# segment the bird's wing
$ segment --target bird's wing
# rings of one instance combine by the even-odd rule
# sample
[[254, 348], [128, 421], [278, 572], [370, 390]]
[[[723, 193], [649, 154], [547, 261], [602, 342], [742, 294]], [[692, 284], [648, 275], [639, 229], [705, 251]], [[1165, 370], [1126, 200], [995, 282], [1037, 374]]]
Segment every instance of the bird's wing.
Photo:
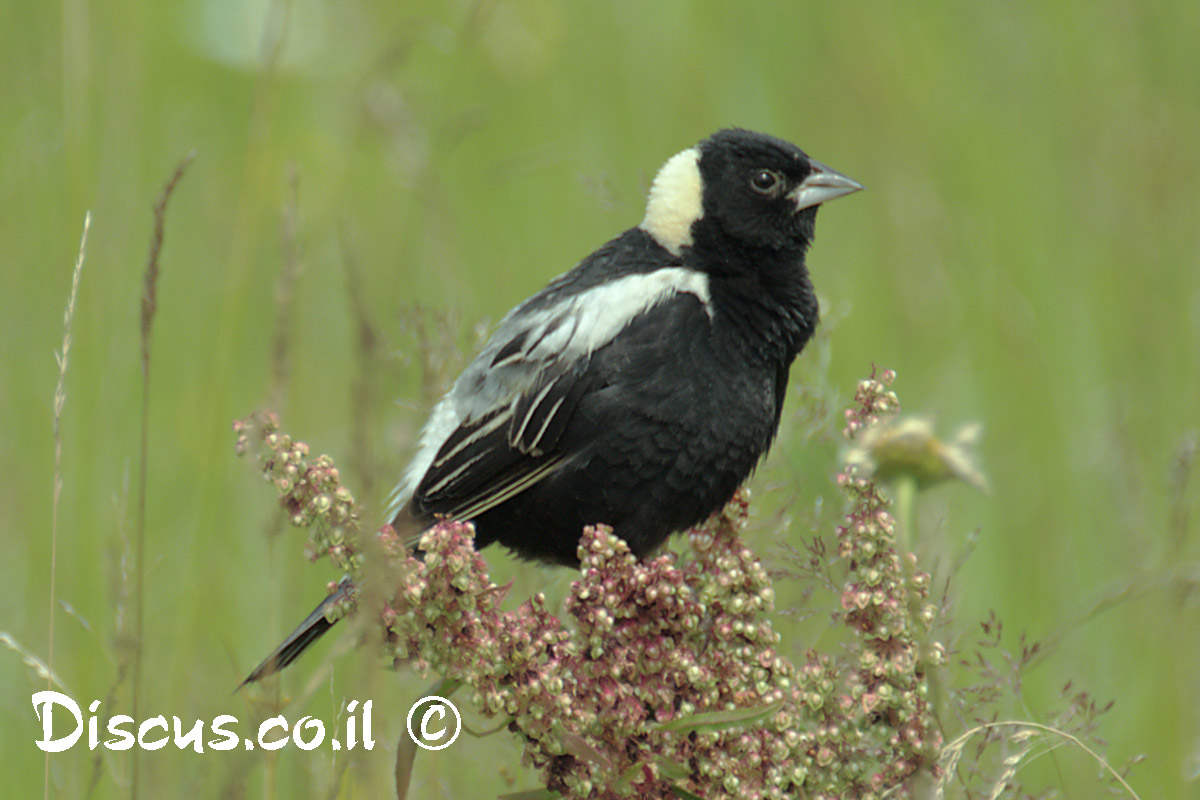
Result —
[[579, 401], [588, 391], [587, 367], [590, 359], [585, 357], [566, 364], [544, 364], [533, 381], [507, 403], [478, 418], [463, 422], [446, 439], [416, 488], [413, 505], [424, 515], [444, 515], [459, 519], [472, 519], [549, 476], [565, 463], [569, 454], [555, 452], [555, 446]]
[[388, 518], [399, 518], [408, 510], [419, 521], [440, 515], [469, 520], [549, 477], [576, 455], [554, 449], [582, 398], [599, 387], [600, 377], [588, 371], [595, 352], [611, 343], [629, 325], [652, 308], [680, 294], [691, 295], [711, 318], [706, 277], [679, 266], [667, 266], [600, 280], [581, 271], [595, 264], [593, 257], [508, 314], [484, 348], [434, 410], [422, 433], [419, 449], [405, 477], [392, 494]]

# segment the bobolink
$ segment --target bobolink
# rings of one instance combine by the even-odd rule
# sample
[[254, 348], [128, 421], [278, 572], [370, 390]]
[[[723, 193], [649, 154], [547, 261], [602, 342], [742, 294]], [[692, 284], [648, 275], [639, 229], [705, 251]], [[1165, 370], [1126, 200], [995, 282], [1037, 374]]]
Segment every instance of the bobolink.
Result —
[[[477, 549], [498, 541], [525, 559], [575, 566], [583, 526], [604, 522], [640, 557], [652, 552], [672, 533], [700, 523], [722, 507], [766, 453], [778, 429], [791, 363], [811, 336], [818, 321], [818, 303], [804, 262], [819, 204], [863, 188], [857, 182], [815, 161], [789, 142], [743, 129], [721, 131], [669, 159], [653, 181], [643, 222], [607, 243], [506, 315], [484, 347], [434, 409], [422, 433], [416, 456], [392, 496], [387, 516], [399, 534], [413, 541], [440, 517], [474, 522]], [[282, 669], [330, 626], [324, 608], [353, 589], [345, 581], [247, 679], [248, 683]]]

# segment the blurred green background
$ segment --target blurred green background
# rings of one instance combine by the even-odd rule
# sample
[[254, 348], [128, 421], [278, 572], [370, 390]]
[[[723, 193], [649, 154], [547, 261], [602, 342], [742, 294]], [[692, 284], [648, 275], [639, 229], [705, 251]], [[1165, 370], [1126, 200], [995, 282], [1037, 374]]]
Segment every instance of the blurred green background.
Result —
[[[109, 713], [129, 713], [130, 555], [136, 525], [141, 389], [138, 310], [155, 197], [183, 154], [198, 152], [168, 209], [150, 383], [143, 715], [266, 717], [275, 697], [296, 699], [283, 713], [332, 721], [344, 699], [375, 699], [375, 752], [142, 753], [139, 778], [143, 796], [366, 797], [386, 792], [405, 710], [429, 681], [380, 671], [350, 637], [331, 637], [274, 688], [230, 695], [247, 670], [319, 599], [331, 568], [306, 564], [297, 530], [275, 536], [273, 494], [233, 452], [230, 421], [266, 405], [281, 412], [285, 429], [339, 459], [348, 482], [375, 508], [406, 460], [432, 395], [499, 315], [605, 240], [639, 221], [647, 182], [665, 158], [723, 126], [739, 125], [786, 137], [869, 188], [822, 211], [810, 266], [828, 315], [821, 340], [800, 358], [781, 440], [755, 480], [761, 524], [750, 539], [762, 554], [776, 552], [778, 509], [794, 520], [789, 538], [830, 532], [838, 517], [836, 407], [874, 364], [895, 368], [905, 409], [938, 415], [942, 428], [979, 419], [991, 495], [952, 485], [920, 496], [921, 551], [943, 568], [975, 530], [977, 547], [950, 585], [954, 629], [972, 636], [990, 609], [1003, 620], [1005, 645], [1064, 633], [1057, 649], [1023, 676], [1023, 694], [1006, 715], [1050, 722], [1067, 680], [1113, 706], [1099, 727], [1114, 764], [1147, 754], [1130, 778], [1143, 797], [1196, 796], [1200, 756], [1200, 619], [1194, 599], [1162, 564], [1195, 574], [1198, 479], [1184, 484], [1179, 454], [1200, 423], [1200, 4], [1098, 0], [899, 4], [371, 2], [184, 0], [168, 3], [6, 2], [0, 10], [0, 407], [0, 626], [28, 653], [47, 658], [53, 469], [52, 407], [65, 303], [85, 209], [93, 212], [66, 384], [57, 564], [57, 610], [53, 667], [80, 705], [102, 698]], [[414, 796], [483, 797], [537, 786], [503, 733], [418, 757]], [[0, 649], [0, 768], [7, 797], [39, 796], [44, 763], [29, 695], [45, 686], [17, 652]], [[130, 757], [79, 746], [51, 759], [51, 797], [126, 796]], [[1099, 793], [1093, 763], [1062, 750], [1032, 767], [1031, 782], [1077, 797]], [[571, 573], [515, 566], [489, 551], [497, 576], [517, 575], [513, 599], [566, 586]], [[796, 659], [828, 626], [777, 621]], [[286, 348], [286, 381], [273, 366], [278, 329]], [[362, 348], [362, 321], [370, 321], [374, 349]]]

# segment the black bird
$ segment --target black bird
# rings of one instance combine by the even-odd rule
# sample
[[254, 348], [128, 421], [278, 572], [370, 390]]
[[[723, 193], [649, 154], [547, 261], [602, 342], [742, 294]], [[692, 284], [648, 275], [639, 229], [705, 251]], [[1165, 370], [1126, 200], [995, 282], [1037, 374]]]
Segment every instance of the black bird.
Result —
[[[523, 558], [575, 567], [583, 526], [606, 522], [640, 558], [652, 552], [672, 533], [699, 523], [721, 508], [766, 453], [778, 429], [791, 365], [818, 323], [818, 303], [804, 262], [819, 204], [863, 188], [859, 183], [812, 159], [792, 143], [747, 130], [726, 129], [669, 159], [654, 179], [643, 221], [606, 244], [507, 314], [480, 353], [435, 408], [422, 433], [417, 454], [392, 496], [387, 516], [399, 533], [414, 540], [441, 516], [474, 522], [477, 549], [498, 541]], [[245, 681], [255, 681], [284, 667], [331, 626], [323, 612], [354, 588], [345, 580]]]

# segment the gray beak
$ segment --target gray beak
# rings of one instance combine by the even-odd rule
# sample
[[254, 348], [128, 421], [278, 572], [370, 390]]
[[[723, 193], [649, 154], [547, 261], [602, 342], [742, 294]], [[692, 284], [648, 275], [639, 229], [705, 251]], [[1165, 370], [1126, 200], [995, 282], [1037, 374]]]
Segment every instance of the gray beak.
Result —
[[797, 211], [823, 203], [864, 188], [861, 184], [849, 177], [817, 161], [810, 159], [812, 171], [789, 195], [795, 203]]

